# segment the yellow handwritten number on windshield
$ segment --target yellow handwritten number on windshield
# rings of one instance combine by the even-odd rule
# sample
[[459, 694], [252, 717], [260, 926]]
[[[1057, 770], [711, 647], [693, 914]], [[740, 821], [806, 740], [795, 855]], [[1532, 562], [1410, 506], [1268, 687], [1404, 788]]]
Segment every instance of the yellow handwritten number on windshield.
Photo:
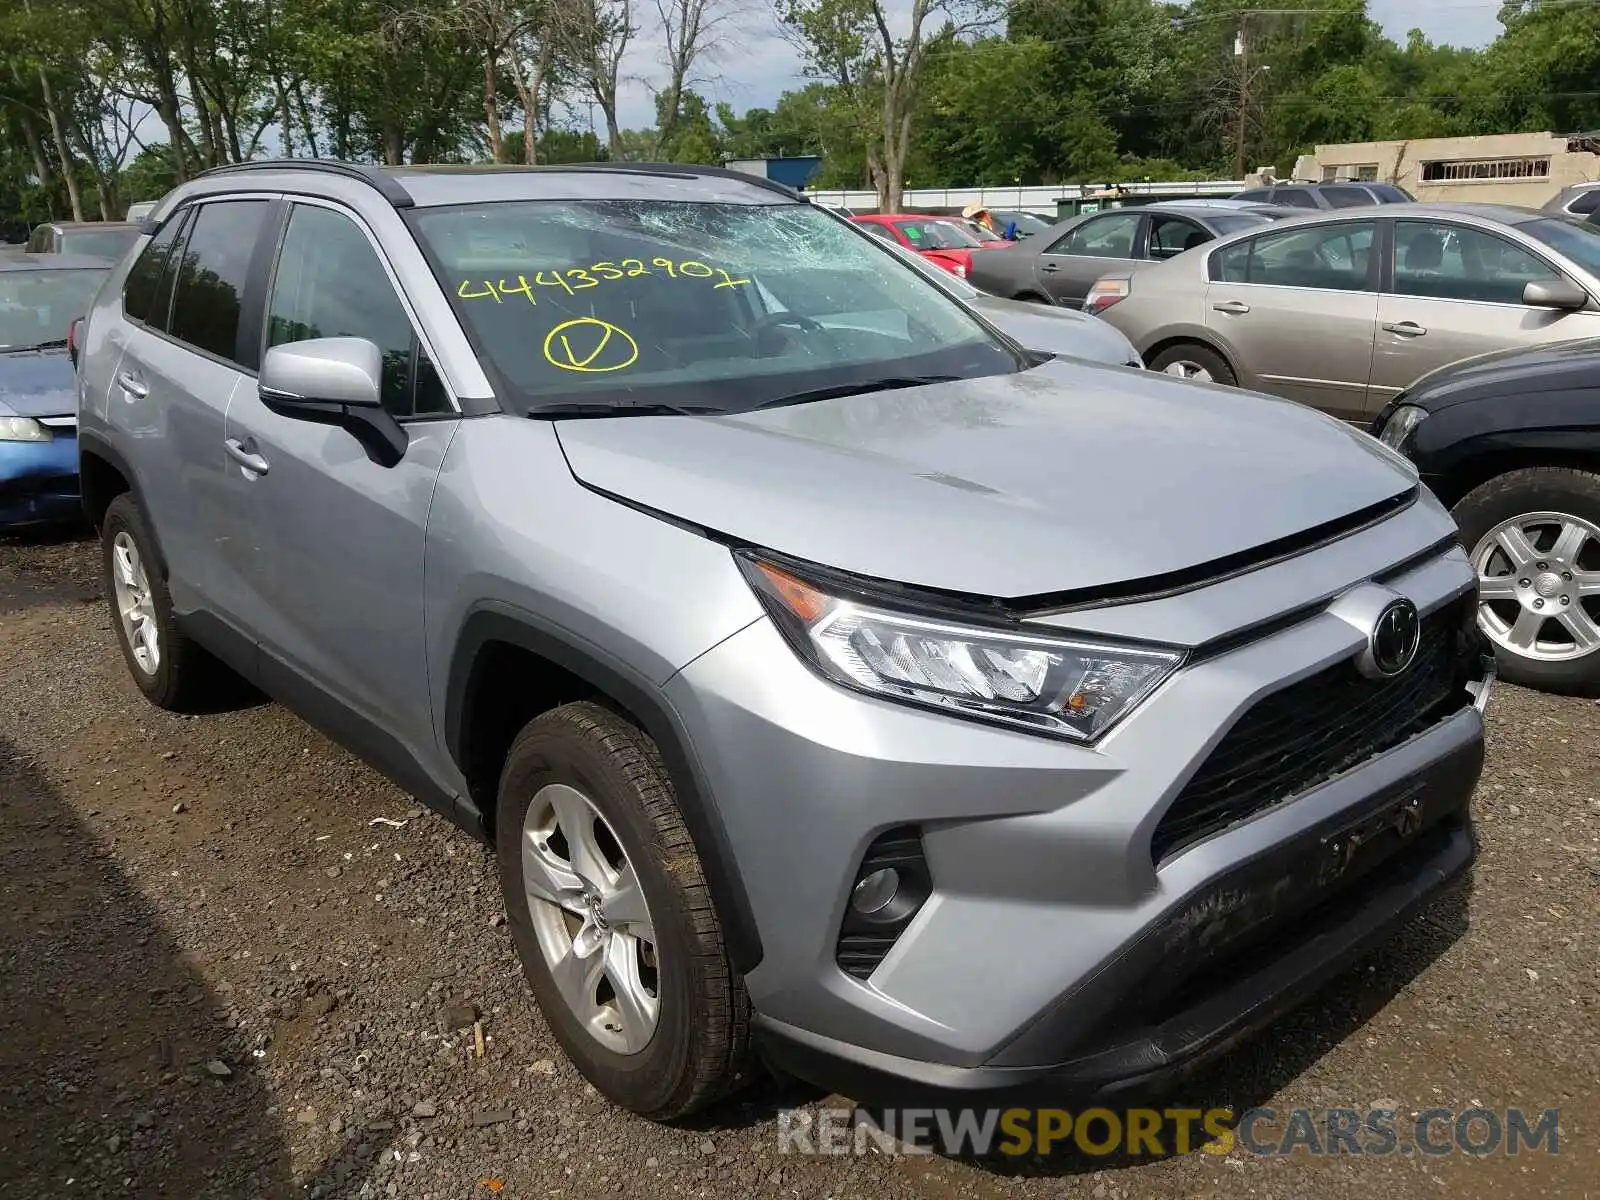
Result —
[[584, 373], [607, 373], [625, 369], [635, 363], [640, 355], [638, 345], [627, 332], [608, 322], [593, 317], [584, 317], [563, 322], [552, 329], [544, 340], [543, 351], [548, 361], [557, 368]]

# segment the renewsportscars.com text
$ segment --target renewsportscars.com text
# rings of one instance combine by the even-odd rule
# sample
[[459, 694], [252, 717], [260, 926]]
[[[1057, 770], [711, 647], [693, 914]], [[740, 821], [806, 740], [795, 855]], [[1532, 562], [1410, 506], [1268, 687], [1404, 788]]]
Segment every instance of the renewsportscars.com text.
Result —
[[1251, 1108], [1237, 1114], [1230, 1108], [1106, 1109], [890, 1109], [871, 1112], [841, 1107], [785, 1110], [778, 1114], [779, 1153], [833, 1156], [868, 1153], [973, 1155], [977, 1156], [1075, 1153], [1090, 1156], [1161, 1156], [1194, 1152], [1221, 1156], [1237, 1151], [1254, 1156], [1311, 1155], [1509, 1155], [1559, 1152], [1559, 1109], [1428, 1108], [1405, 1113], [1389, 1108]]

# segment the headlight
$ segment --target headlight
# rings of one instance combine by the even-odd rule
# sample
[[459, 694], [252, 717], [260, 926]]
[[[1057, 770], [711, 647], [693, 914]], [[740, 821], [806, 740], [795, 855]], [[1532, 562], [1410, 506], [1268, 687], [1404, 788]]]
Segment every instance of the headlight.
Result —
[[53, 435], [47, 428], [30, 418], [19, 416], [0, 416], [0, 442], [48, 442], [53, 440]]
[[864, 692], [969, 718], [1083, 742], [1093, 741], [1131, 711], [1183, 662], [1182, 651], [1080, 641], [1005, 628], [991, 629], [891, 610], [806, 580], [756, 556], [739, 552], [740, 567], [786, 638], [806, 662], [830, 681]]
[[1426, 409], [1412, 405], [1401, 405], [1390, 416], [1382, 430], [1378, 440], [1396, 451], [1403, 451], [1404, 445], [1418, 424], [1429, 415]]

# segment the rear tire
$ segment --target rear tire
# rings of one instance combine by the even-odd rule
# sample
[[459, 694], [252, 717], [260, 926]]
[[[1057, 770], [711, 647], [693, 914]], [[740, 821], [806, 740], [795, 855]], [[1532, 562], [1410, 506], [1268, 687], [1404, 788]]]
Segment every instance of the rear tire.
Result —
[[[655, 743], [638, 728], [601, 705], [580, 701], [543, 713], [524, 728], [511, 747], [501, 778], [496, 811], [496, 849], [509, 926], [530, 986], [552, 1032], [580, 1073], [613, 1103], [656, 1121], [678, 1118], [746, 1083], [754, 1075], [749, 1052], [749, 1006], [742, 982], [729, 960], [704, 873]], [[530, 894], [529, 879], [546, 892], [545, 898]]]
[[[1507, 681], [1549, 692], [1590, 696], [1600, 694], [1600, 475], [1572, 468], [1540, 467], [1512, 470], [1477, 487], [1452, 509], [1462, 540], [1480, 580], [1479, 624], [1495, 647], [1498, 671]], [[1519, 548], [1518, 533], [1526, 539], [1532, 561], [1516, 570], [1510, 555]], [[1585, 651], [1571, 630], [1598, 640]], [[1516, 643], [1534, 638], [1524, 650]]]
[[133, 680], [148, 700], [159, 708], [177, 712], [207, 712], [241, 682], [226, 667], [183, 633], [174, 620], [170, 596], [144, 515], [130, 493], [124, 493], [111, 500], [101, 523], [102, 556], [105, 588], [113, 628]]
[[1226, 361], [1213, 350], [1197, 343], [1182, 343], [1165, 349], [1150, 362], [1148, 370], [1169, 374], [1199, 382], [1212, 382], [1228, 386], [1237, 386], [1236, 375]]

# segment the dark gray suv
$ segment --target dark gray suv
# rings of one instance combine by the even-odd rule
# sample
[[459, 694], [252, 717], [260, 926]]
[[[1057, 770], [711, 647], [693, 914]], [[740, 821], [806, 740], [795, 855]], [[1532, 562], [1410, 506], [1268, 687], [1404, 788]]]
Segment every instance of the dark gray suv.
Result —
[[1405, 461], [1365, 434], [1289, 402], [1025, 350], [874, 239], [767, 181], [700, 167], [394, 170], [287, 161], [210, 172], [171, 193], [87, 317], [80, 372], [82, 490], [103, 541], [112, 620], [134, 681], [156, 705], [193, 707], [231, 670], [280, 699], [446, 816], [494, 841], [514, 944], [551, 1030], [605, 1096], [655, 1118], [679, 1115], [749, 1078], [756, 1058], [853, 1095], [986, 1091], [1041, 1079], [1067, 1092], [1101, 1093], [1190, 1068], [1297, 1001], [1472, 862], [1468, 801], [1481, 768], [1486, 680], [1470, 570], [1448, 517]]
[[1398, 186], [1369, 181], [1322, 183], [1278, 183], [1237, 192], [1232, 199], [1304, 209], [1333, 209], [1413, 202], [1414, 196]]

